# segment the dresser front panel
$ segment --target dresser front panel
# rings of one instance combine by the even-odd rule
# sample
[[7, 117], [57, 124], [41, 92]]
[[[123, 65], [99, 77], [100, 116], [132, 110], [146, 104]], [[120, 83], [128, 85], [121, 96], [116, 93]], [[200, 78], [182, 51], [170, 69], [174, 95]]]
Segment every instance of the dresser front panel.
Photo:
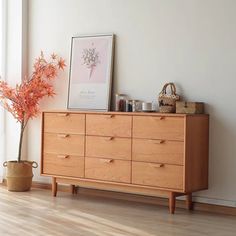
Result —
[[61, 133], [80, 134], [85, 134], [85, 114], [76, 114], [65, 112], [60, 112], [56, 113], [44, 113], [44, 132], [57, 133]]
[[161, 163], [170, 164], [183, 165], [184, 163], [184, 142], [180, 141], [159, 140], [153, 139], [138, 139], [134, 138], [133, 140], [132, 147], [132, 160], [137, 161], [150, 162]]
[[109, 137], [103, 136], [86, 136], [86, 156], [90, 157], [111, 158], [116, 159], [131, 160], [131, 139], [129, 138], [120, 138], [108, 136]]
[[182, 117], [176, 117], [156, 116], [134, 116], [133, 119], [133, 137], [136, 138], [158, 139], [167, 140], [174, 140], [183, 141], [184, 139], [184, 118]]
[[60, 176], [77, 177], [84, 177], [84, 157], [75, 156], [71, 155], [60, 154], [44, 153], [43, 164], [43, 174], [56, 175]]
[[208, 145], [209, 117], [206, 115], [192, 115], [149, 113], [96, 112], [56, 111], [56, 112], [43, 112], [42, 143], [42, 174], [58, 178], [58, 176], [74, 183], [83, 181], [84, 186], [88, 183], [94, 183], [112, 186], [113, 185], [128, 186], [130, 190], [137, 188], [150, 189], [175, 193], [189, 193], [200, 190], [207, 189]]
[[113, 159], [97, 158], [92, 158], [86, 157], [85, 160], [85, 178], [110, 181], [125, 183], [130, 183], [131, 181], [131, 161], [117, 160]]
[[84, 144], [85, 136], [81, 135], [77, 135], [62, 133], [44, 133], [44, 152], [48, 153], [63, 154], [73, 155], [84, 156]]
[[87, 114], [86, 117], [86, 134], [89, 135], [107, 136], [116, 137], [131, 137], [131, 132], [132, 116], [113, 115], [107, 114], [108, 115], [103, 115]]
[[184, 171], [183, 166], [171, 165], [165, 164], [138, 162], [133, 161], [135, 162], [132, 162], [132, 183], [141, 185], [154, 186], [164, 188], [174, 189], [183, 191], [183, 177]]

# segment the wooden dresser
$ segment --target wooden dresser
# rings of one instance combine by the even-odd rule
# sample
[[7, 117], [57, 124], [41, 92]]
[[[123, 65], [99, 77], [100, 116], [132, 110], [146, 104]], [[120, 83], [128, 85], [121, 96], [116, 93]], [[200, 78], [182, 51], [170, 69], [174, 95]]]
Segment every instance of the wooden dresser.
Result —
[[153, 196], [167, 196], [169, 200], [169, 209], [172, 214], [175, 210], [175, 197], [185, 195], [188, 209], [192, 209], [192, 192], [208, 189], [208, 145], [209, 119], [208, 115], [196, 115], [149, 113], [105, 112], [83, 112], [61, 111], [43, 112], [42, 127], [42, 152], [41, 175], [52, 177], [52, 187], [53, 195], [56, 196], [58, 183], [71, 184], [73, 194], [76, 186]]

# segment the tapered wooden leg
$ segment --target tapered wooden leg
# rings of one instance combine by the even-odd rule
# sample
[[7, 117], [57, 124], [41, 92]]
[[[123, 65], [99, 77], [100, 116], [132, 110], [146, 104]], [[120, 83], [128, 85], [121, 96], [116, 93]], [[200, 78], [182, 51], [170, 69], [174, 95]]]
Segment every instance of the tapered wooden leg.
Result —
[[74, 185], [69, 186], [71, 187], [71, 192], [72, 194], [76, 194], [76, 186]]
[[188, 210], [193, 210], [192, 194], [193, 193], [190, 193], [186, 195], [186, 205]]
[[55, 198], [57, 194], [57, 185], [56, 178], [54, 177], [52, 177], [52, 194]]
[[171, 192], [169, 196], [169, 212], [172, 214], [176, 213], [175, 212], [176, 198], [175, 193]]
[[79, 189], [79, 186], [75, 186], [74, 193], [77, 194]]

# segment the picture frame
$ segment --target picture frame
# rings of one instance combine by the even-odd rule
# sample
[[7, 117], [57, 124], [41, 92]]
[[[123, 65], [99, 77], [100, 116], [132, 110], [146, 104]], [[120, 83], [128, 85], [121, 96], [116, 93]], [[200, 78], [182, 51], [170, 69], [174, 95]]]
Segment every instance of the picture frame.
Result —
[[70, 68], [69, 79], [67, 109], [89, 110], [108, 111], [110, 110], [113, 67], [114, 47], [114, 34], [101, 34], [99, 35], [89, 35], [72, 37], [71, 42]]

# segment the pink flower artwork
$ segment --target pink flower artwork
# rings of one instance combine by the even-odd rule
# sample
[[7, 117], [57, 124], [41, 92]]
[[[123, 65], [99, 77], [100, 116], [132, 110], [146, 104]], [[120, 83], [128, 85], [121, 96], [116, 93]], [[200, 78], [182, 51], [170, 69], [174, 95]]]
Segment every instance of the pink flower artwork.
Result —
[[97, 37], [89, 39], [82, 39], [79, 41], [75, 41], [74, 50], [74, 54], [75, 56], [72, 61], [73, 73], [77, 78], [77, 83], [106, 83], [107, 75], [107, 65], [109, 60], [108, 55], [109, 41], [105, 39]]
[[89, 75], [89, 80], [91, 77], [93, 72], [96, 68], [96, 66], [100, 63], [99, 58], [99, 53], [95, 50], [97, 49], [93, 47], [94, 45], [92, 42], [92, 46], [91, 48], [87, 48], [83, 50], [83, 56], [82, 54], [83, 64], [81, 65], [85, 65], [88, 68], [90, 72]]

